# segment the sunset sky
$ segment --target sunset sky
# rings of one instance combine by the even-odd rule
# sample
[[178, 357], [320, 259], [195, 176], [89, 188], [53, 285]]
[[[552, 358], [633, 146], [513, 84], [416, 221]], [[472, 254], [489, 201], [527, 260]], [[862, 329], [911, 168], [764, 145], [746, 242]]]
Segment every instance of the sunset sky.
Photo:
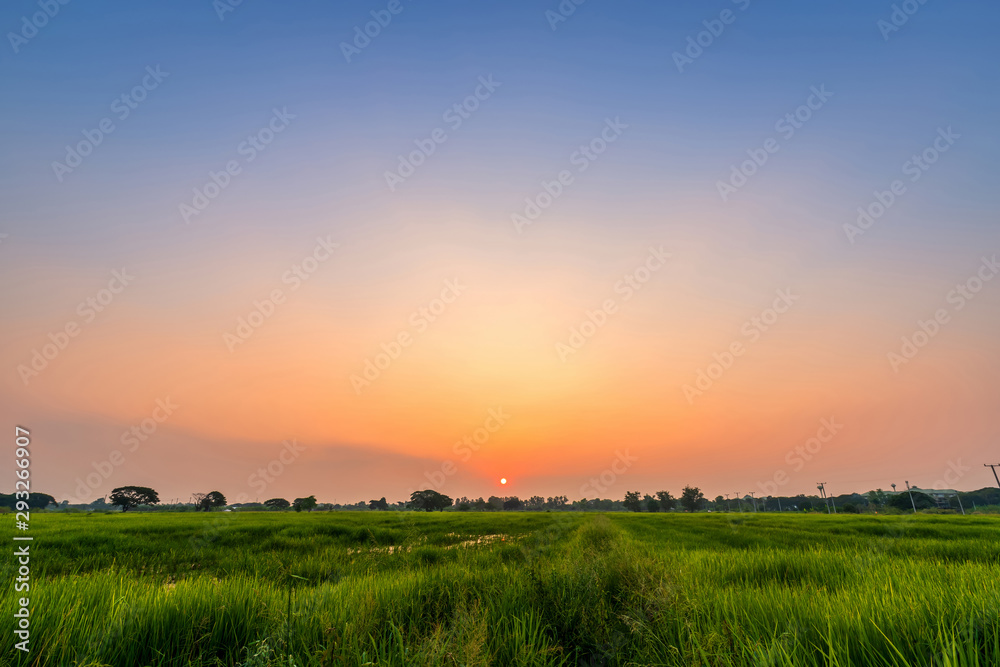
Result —
[[1000, 108], [1000, 6], [984, 0], [906, 4], [895, 17], [891, 2], [531, 2], [519, 0], [277, 3], [188, 0], [166, 3], [69, 2], [34, 28], [39, 3], [19, 0], [0, 8], [2, 98], [0, 266], [3, 288], [0, 414], [33, 433], [33, 490], [87, 502], [126, 484], [153, 486], [164, 501], [218, 488], [231, 500], [314, 495], [323, 503], [405, 498], [413, 489], [434, 488], [453, 497], [490, 495], [606, 497], [699, 485], [706, 494], [813, 492], [821, 480], [833, 495], [899, 484], [974, 489], [995, 483], [985, 464], [999, 461], [1000, 301], [1000, 189], [996, 185]]

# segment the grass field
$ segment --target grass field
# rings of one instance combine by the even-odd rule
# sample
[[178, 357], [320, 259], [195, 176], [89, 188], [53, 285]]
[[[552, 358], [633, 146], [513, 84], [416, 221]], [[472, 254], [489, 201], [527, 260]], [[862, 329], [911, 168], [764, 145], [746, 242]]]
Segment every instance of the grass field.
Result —
[[[12, 665], [491, 665], [1000, 665], [1000, 517], [831, 515], [500, 513], [332, 513], [40, 514], [32, 516], [32, 651], [28, 660], [8, 640], [0, 650], [0, 663]], [[10, 624], [16, 595], [3, 598], [2, 617]], [[5, 581], [13, 580], [14, 558], [3, 558]]]

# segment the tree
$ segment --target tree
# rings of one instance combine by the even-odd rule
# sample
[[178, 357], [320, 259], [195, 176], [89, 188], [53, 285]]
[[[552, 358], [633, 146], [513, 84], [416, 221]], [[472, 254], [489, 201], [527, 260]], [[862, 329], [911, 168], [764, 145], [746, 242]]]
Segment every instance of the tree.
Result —
[[933, 499], [928, 495], [921, 492], [912, 492], [913, 503], [911, 503], [909, 493], [904, 491], [898, 493], [889, 500], [888, 504], [897, 509], [904, 510], [912, 510], [914, 504], [917, 510], [934, 508], [937, 506]]
[[[27, 503], [29, 509], [44, 509], [51, 503], [55, 502], [54, 497], [48, 494], [32, 492], [28, 495]], [[0, 505], [15, 510], [17, 506], [18, 497], [14, 494], [0, 494]]]
[[384, 511], [390, 509], [385, 497], [383, 497], [379, 500], [372, 500], [368, 502], [369, 509], [373, 510], [377, 510]]
[[667, 491], [658, 491], [656, 494], [657, 499], [659, 500], [662, 511], [672, 511], [676, 506], [676, 499]]
[[451, 506], [453, 502], [452, 498], [433, 490], [416, 491], [411, 494], [410, 505], [413, 509], [428, 511], [439, 511]]
[[138, 505], [159, 503], [158, 494], [152, 488], [137, 486], [126, 486], [113, 489], [110, 498], [112, 505], [121, 507], [123, 512]]
[[208, 511], [215, 507], [221, 507], [227, 504], [225, 496], [216, 490], [208, 493], [197, 493], [193, 494], [194, 503], [199, 510]]
[[641, 506], [640, 495], [638, 491], [626, 492], [623, 504], [626, 509], [633, 512], [637, 512], [641, 511]]
[[503, 503], [503, 510], [518, 510], [522, 508], [522, 502], [517, 496], [513, 496], [507, 498]]
[[545, 499], [540, 496], [531, 496], [528, 500], [524, 501], [524, 508], [528, 510], [532, 510], [536, 511], [544, 509], [545, 503]]
[[286, 509], [291, 506], [290, 502], [283, 498], [273, 498], [265, 501], [264, 506], [274, 509]]
[[217, 491], [211, 491], [206, 498], [206, 511], [208, 511], [212, 508], [219, 507], [225, 507], [227, 504], [227, 500], [221, 492]]
[[725, 502], [725, 498], [721, 495], [717, 495], [714, 500], [716, 511], [720, 511], [723, 509]]
[[314, 494], [304, 498], [296, 498], [293, 503], [293, 507], [297, 513], [304, 510], [309, 511], [316, 507], [317, 502]]
[[546, 507], [550, 509], [564, 509], [569, 503], [568, 498], [564, 495], [559, 496], [549, 497], [546, 501]]
[[704, 498], [704, 496], [699, 487], [684, 486], [680, 500], [680, 501], [686, 512], [694, 512], [699, 508]]
[[887, 501], [887, 494], [880, 488], [869, 492], [867, 496], [869, 504], [875, 507], [884, 507]]
[[655, 497], [648, 494], [643, 495], [643, 504], [647, 512], [657, 512], [661, 509], [660, 506], [659, 500]]

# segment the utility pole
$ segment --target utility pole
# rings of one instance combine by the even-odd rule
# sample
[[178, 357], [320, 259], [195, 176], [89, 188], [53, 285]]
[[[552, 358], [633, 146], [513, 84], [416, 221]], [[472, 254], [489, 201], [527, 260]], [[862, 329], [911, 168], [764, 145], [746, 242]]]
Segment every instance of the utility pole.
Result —
[[727, 512], [730, 512], [731, 510], [729, 499], [729, 495], [731, 495], [727, 493], [726, 496], [726, 500]]
[[754, 492], [750, 492], [749, 494], [751, 497], [753, 505], [754, 510], [755, 514], [757, 511], [756, 500], [754, 494]]
[[996, 464], [984, 464], [984, 467], [990, 467], [994, 475], [999, 488], [1000, 486], [1000, 476], [998, 476], [996, 468], [1000, 467], [1000, 463]]
[[958, 500], [963, 517], [965, 514], [964, 507], [961, 500], [959, 492], [956, 491], [956, 497]]
[[777, 499], [779, 512], [780, 514], [782, 511], [780, 499], [780, 495]]
[[738, 506], [741, 513], [743, 513], [742, 503], [742, 499], [740, 497], [738, 491], [736, 494], [737, 498]]
[[820, 492], [827, 510], [827, 513], [830, 514], [830, 509], [825, 490], [825, 482], [819, 482], [817, 487]]
[[913, 509], [914, 514], [916, 513], [916, 509], [914, 500], [913, 499], [911, 488], [907, 480], [905, 482], [911, 502]]

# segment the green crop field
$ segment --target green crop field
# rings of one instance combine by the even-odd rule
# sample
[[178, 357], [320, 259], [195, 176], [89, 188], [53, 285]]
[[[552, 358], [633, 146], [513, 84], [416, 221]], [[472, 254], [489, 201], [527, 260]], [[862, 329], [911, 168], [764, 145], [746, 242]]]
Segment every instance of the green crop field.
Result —
[[[32, 520], [31, 658], [24, 659], [7, 632], [0, 660], [5, 665], [566, 665], [999, 665], [1000, 657], [1000, 518], [988, 516], [850, 516], [750, 514], [428, 513], [405, 512], [37, 514]], [[3, 618], [11, 620], [17, 595], [3, 597]], [[5, 576], [14, 579], [12, 558], [5, 558]]]

